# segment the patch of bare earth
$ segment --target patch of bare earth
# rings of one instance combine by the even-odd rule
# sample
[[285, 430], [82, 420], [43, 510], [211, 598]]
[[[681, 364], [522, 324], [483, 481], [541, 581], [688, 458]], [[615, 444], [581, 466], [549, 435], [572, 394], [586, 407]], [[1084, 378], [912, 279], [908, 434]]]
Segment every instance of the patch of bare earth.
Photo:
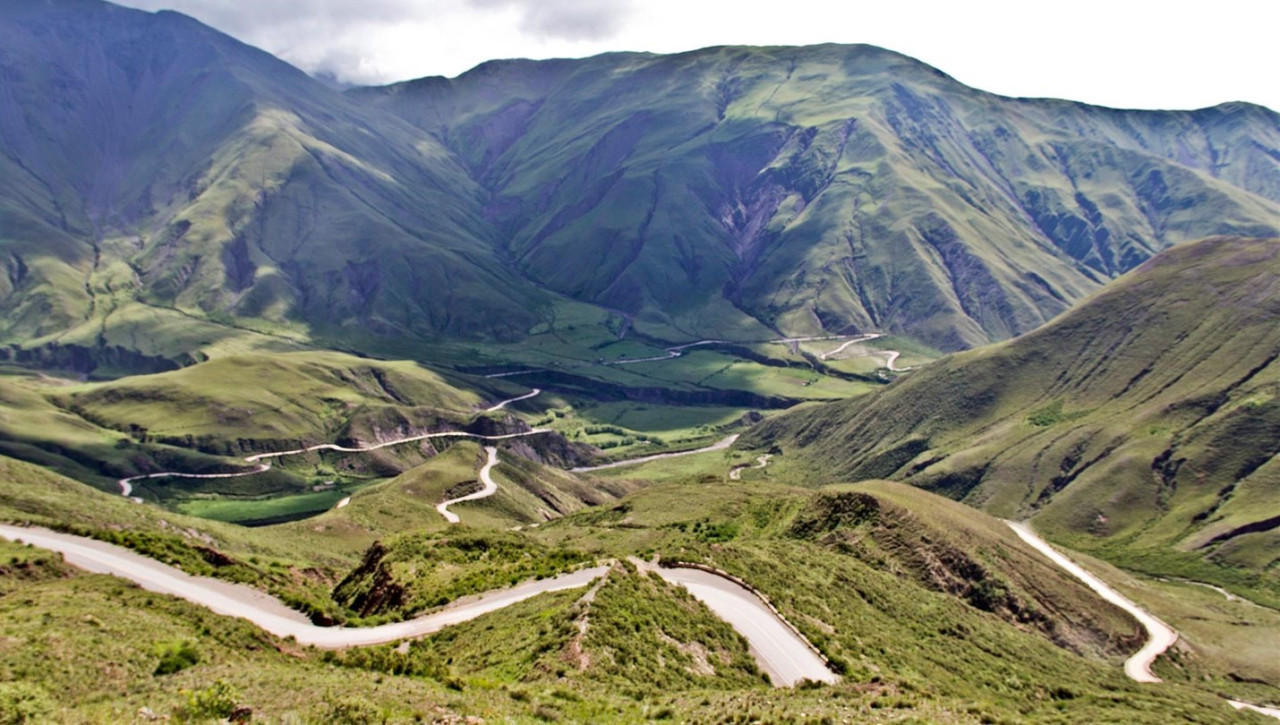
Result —
[[590, 656], [583, 647], [583, 642], [589, 629], [589, 621], [590, 607], [595, 598], [598, 591], [605, 583], [613, 570], [611, 569], [600, 577], [574, 605], [574, 609], [577, 613], [574, 622], [577, 632], [571, 639], [566, 648], [564, 658], [583, 672], [591, 665]]

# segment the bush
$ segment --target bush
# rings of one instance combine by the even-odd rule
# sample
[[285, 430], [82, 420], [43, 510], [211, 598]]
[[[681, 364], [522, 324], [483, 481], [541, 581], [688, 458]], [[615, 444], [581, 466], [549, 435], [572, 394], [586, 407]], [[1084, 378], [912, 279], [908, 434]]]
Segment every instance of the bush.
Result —
[[176, 673], [198, 664], [201, 658], [200, 654], [194, 643], [184, 640], [159, 644], [156, 648], [156, 653], [159, 658], [159, 662], [153, 673], [154, 676], [162, 676]]
[[187, 694], [187, 705], [177, 713], [179, 722], [192, 722], [212, 719], [216, 720], [228, 718], [237, 710], [238, 693], [233, 686], [220, 679], [205, 689]]
[[53, 704], [45, 691], [40, 687], [32, 683], [19, 681], [15, 682], [0, 683], [0, 725], [17, 725], [41, 719], [53, 710]]
[[326, 696], [327, 709], [323, 722], [339, 725], [379, 725], [386, 722], [387, 718], [382, 710], [368, 700], [358, 696]]
[[1063, 412], [1063, 401], [1057, 400], [1052, 403], [1031, 413], [1027, 419], [1030, 424], [1037, 427], [1049, 427], [1067, 419]]

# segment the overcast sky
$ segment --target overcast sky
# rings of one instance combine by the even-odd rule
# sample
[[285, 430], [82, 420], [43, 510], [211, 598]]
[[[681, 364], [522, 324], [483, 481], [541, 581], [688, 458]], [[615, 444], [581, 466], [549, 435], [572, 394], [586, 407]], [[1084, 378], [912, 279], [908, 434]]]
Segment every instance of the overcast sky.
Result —
[[122, 4], [151, 10], [165, 8], [179, 10], [309, 71], [360, 84], [384, 83], [430, 75], [454, 76], [487, 59], [519, 57], [579, 57], [615, 50], [674, 52], [721, 44], [794, 45], [828, 42], [875, 44], [919, 58], [969, 85], [1006, 95], [1059, 97], [1118, 107], [1143, 108], [1197, 108], [1242, 99], [1280, 110], [1279, 2], [1275, 0], [1217, 0], [1207, 3], [1131, 0], [1052, 2], [984, 0], [644, 0], [117, 0]]

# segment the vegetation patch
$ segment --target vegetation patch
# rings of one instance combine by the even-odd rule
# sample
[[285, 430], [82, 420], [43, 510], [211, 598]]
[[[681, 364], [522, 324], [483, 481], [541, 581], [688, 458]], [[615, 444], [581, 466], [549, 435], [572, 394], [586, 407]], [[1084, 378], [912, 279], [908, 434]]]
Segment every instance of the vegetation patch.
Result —
[[512, 585], [526, 580], [545, 578], [593, 561], [587, 554], [569, 548], [548, 546], [519, 533], [477, 531], [459, 527], [445, 532], [403, 535], [386, 544], [376, 543], [370, 547], [360, 565], [338, 584], [332, 595], [337, 602], [364, 616], [380, 615], [409, 616], [422, 610], [444, 605], [460, 597]]

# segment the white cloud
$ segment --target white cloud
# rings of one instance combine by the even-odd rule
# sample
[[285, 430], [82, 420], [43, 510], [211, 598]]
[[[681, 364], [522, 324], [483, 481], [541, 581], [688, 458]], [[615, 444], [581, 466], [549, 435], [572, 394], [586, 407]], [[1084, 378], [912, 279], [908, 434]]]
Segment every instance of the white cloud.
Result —
[[1274, 82], [1274, 29], [1280, 26], [1280, 4], [1250, 0], [1216, 0], [1211, 12], [1167, 3], [1078, 0], [1068, 5], [986, 0], [980, 1], [788, 0], [784, 3], [743, 0], [250, 0], [121, 0], [123, 4], [149, 9], [172, 7], [273, 53], [309, 72], [329, 72], [341, 79], [359, 83], [381, 83], [429, 75], [456, 75], [488, 59], [519, 57], [578, 57], [614, 50], [673, 52], [720, 44], [797, 45], [825, 42], [870, 43], [914, 56], [975, 87], [1007, 95], [1052, 96], [1121, 107], [1190, 108], [1243, 99], [1280, 110], [1280, 86]]
[[468, 0], [469, 5], [478, 9], [515, 8], [519, 14], [518, 29], [537, 38], [572, 41], [598, 41], [611, 39], [622, 29], [632, 9], [630, 0], [594, 0], [586, 3], [581, 0]]

